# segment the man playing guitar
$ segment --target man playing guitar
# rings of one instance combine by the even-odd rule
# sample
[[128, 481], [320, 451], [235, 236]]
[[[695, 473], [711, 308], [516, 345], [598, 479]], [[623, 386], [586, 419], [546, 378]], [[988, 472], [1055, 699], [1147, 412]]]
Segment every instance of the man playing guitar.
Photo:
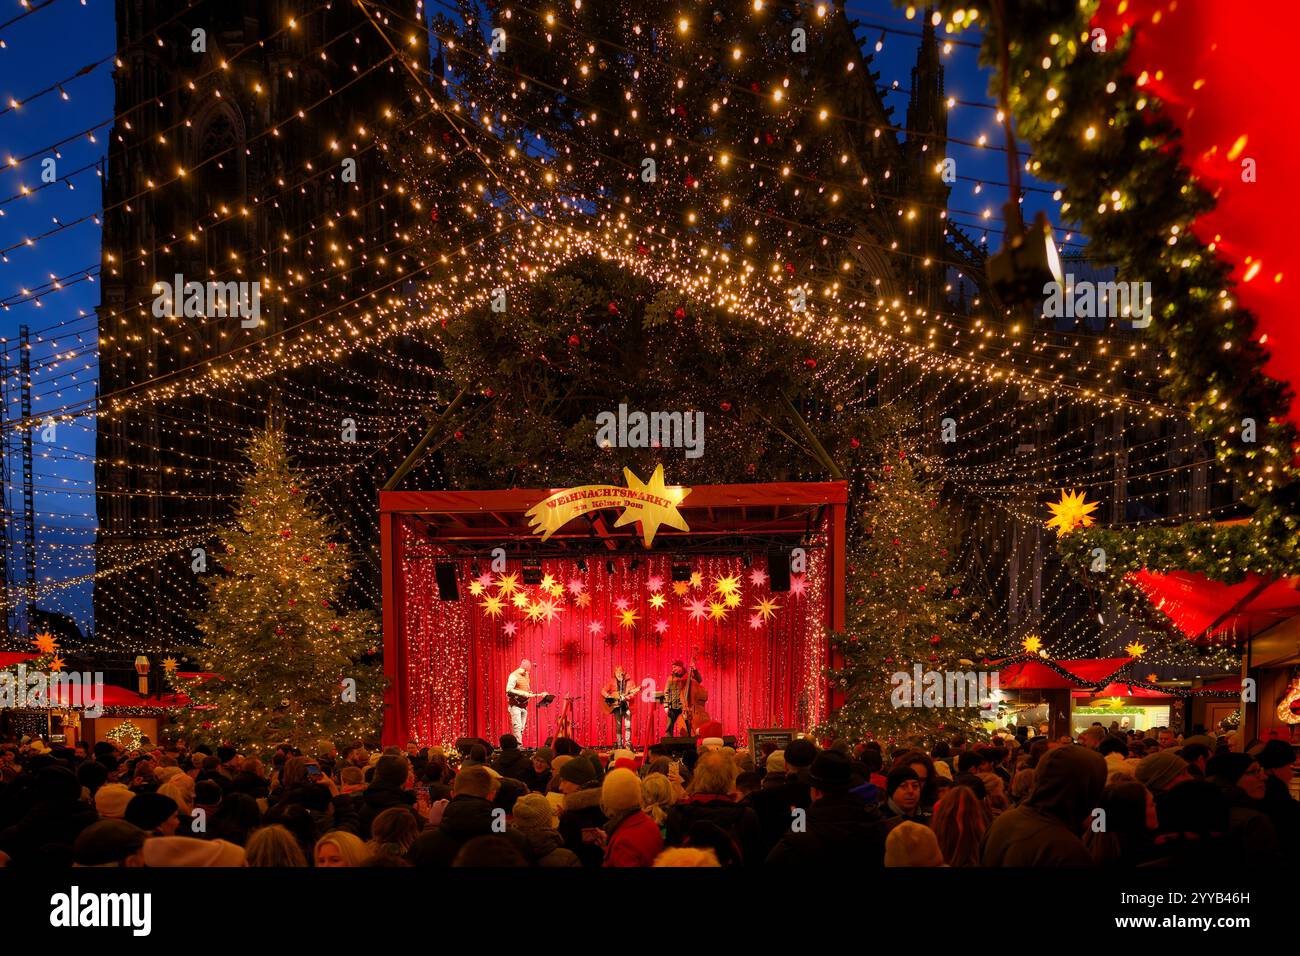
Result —
[[518, 668], [509, 675], [506, 686], [506, 693], [513, 734], [518, 742], [523, 743], [528, 714], [527, 706], [530, 699], [546, 696], [546, 692], [536, 693], [531, 692], [529, 674], [532, 665], [531, 661], [523, 659]]
[[607, 711], [615, 720], [617, 742], [616, 746], [620, 748], [630, 748], [630, 730], [631, 726], [630, 705], [639, 688], [632, 685], [622, 664], [616, 666], [612, 677], [604, 686], [602, 690], [603, 705]]

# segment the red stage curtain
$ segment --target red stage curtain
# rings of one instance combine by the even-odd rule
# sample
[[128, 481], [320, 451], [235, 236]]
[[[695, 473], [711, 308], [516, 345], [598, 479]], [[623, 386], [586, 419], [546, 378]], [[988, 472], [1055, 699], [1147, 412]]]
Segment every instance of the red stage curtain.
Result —
[[[683, 598], [674, 594], [669, 556], [587, 557], [585, 573], [573, 559], [543, 560], [541, 570], [566, 587], [553, 623], [532, 623], [506, 599], [504, 612], [494, 620], [483, 609], [485, 596], [500, 593], [495, 583], [481, 596], [471, 596], [475, 564], [486, 573], [491, 559], [457, 561], [460, 601], [439, 601], [435, 577], [436, 558], [411, 527], [398, 522], [398, 631], [405, 653], [404, 693], [389, 696], [406, 707], [402, 722], [417, 742], [447, 744], [464, 735], [493, 739], [511, 731], [504, 690], [507, 677], [523, 657], [533, 661], [532, 689], [574, 696], [575, 739], [584, 745], [613, 743], [614, 723], [601, 709], [600, 690], [621, 662], [634, 682], [650, 679], [662, 691], [673, 659], [689, 660], [694, 648], [711, 716], [738, 737], [752, 727], [811, 727], [826, 716], [827, 608], [824, 553], [809, 547], [803, 593], [771, 593], [765, 579], [766, 559], [759, 554], [748, 569], [739, 557], [692, 557], [691, 566], [704, 580]], [[690, 621], [689, 600], [719, 600], [713, 589], [717, 577], [739, 574], [742, 603], [719, 621]], [[633, 706], [633, 744], [638, 747], [658, 740], [666, 728], [663, 708], [637, 700]], [[531, 707], [526, 747], [550, 736], [562, 700], [539, 712]], [[753, 628], [754, 606], [766, 598], [780, 606], [772, 618]], [[652, 606], [651, 578], [661, 578], [665, 605], [661, 611]], [[620, 627], [619, 599], [637, 614], [634, 628]], [[568, 586], [577, 580], [591, 597], [590, 605], [582, 608]], [[506, 571], [522, 577], [522, 564], [511, 560]], [[519, 585], [534, 601], [545, 593]], [[750, 577], [762, 571], [761, 585]], [[662, 634], [654, 626], [666, 621]]]

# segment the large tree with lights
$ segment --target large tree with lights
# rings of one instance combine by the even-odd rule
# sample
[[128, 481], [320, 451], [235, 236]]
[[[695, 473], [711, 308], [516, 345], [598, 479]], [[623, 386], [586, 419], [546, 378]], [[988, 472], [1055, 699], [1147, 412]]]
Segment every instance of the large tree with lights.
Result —
[[957, 574], [953, 523], [940, 497], [940, 485], [900, 453], [879, 467], [860, 513], [860, 533], [849, 560], [845, 630], [831, 637], [839, 661], [830, 678], [844, 700], [824, 729], [830, 734], [852, 738], [876, 737], [884, 743], [903, 743], [978, 730], [981, 722], [977, 700], [964, 707], [912, 706], [914, 697], [897, 689], [910, 686], [895, 677], [902, 673], [914, 682], [917, 664], [922, 672], [966, 672], [974, 670], [983, 656], [972, 624], [979, 614], [961, 594], [961, 576]]
[[213, 677], [177, 682], [193, 703], [181, 714], [179, 730], [191, 740], [261, 747], [286, 741], [304, 748], [321, 739], [362, 739], [375, 731], [383, 678], [362, 659], [376, 650], [377, 630], [371, 613], [343, 608], [352, 565], [348, 550], [312, 502], [308, 481], [291, 467], [282, 433], [270, 428], [254, 436], [246, 449], [251, 468], [244, 480], [232, 525], [221, 533], [215, 558], [219, 565], [208, 581], [208, 604], [197, 622], [203, 643], [187, 650], [187, 656]]

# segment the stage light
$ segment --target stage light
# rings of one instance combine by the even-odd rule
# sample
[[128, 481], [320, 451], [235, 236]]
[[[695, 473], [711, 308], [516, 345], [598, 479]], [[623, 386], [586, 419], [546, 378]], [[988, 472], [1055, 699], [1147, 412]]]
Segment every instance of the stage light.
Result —
[[746, 569], [750, 568], [752, 564], [752, 556], [749, 552], [745, 552], [742, 557], [742, 561], [743, 565]]
[[687, 581], [691, 580], [691, 569], [689, 563], [673, 561], [672, 570], [672, 581], [676, 582]]
[[639, 568], [641, 563], [639, 559], [632, 559], [629, 565], [629, 572], [635, 573]]
[[578, 558], [575, 563], [579, 571], [584, 574], [588, 574], [588, 567], [584, 558]]
[[522, 570], [522, 580], [524, 585], [540, 585], [543, 576], [540, 562], [533, 560], [524, 563]]
[[607, 560], [605, 565], [607, 574], [611, 576], [615, 574], [615, 566], [613, 560]]
[[435, 567], [435, 576], [439, 599], [443, 601], [458, 601], [460, 597], [456, 575], [456, 564], [448, 562], [438, 562]]

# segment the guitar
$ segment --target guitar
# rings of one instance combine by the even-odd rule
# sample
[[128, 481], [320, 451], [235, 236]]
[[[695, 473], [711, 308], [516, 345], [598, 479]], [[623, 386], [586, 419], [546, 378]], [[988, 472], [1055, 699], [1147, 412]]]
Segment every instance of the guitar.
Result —
[[627, 691], [624, 695], [610, 694], [602, 694], [602, 705], [606, 713], [611, 715], [622, 706], [623, 703], [629, 701], [639, 693], [639, 688]]
[[531, 699], [546, 697], [553, 697], [547, 692], [529, 693], [514, 691], [507, 691], [506, 694], [509, 704], [513, 706], [522, 708], [526, 707]]

